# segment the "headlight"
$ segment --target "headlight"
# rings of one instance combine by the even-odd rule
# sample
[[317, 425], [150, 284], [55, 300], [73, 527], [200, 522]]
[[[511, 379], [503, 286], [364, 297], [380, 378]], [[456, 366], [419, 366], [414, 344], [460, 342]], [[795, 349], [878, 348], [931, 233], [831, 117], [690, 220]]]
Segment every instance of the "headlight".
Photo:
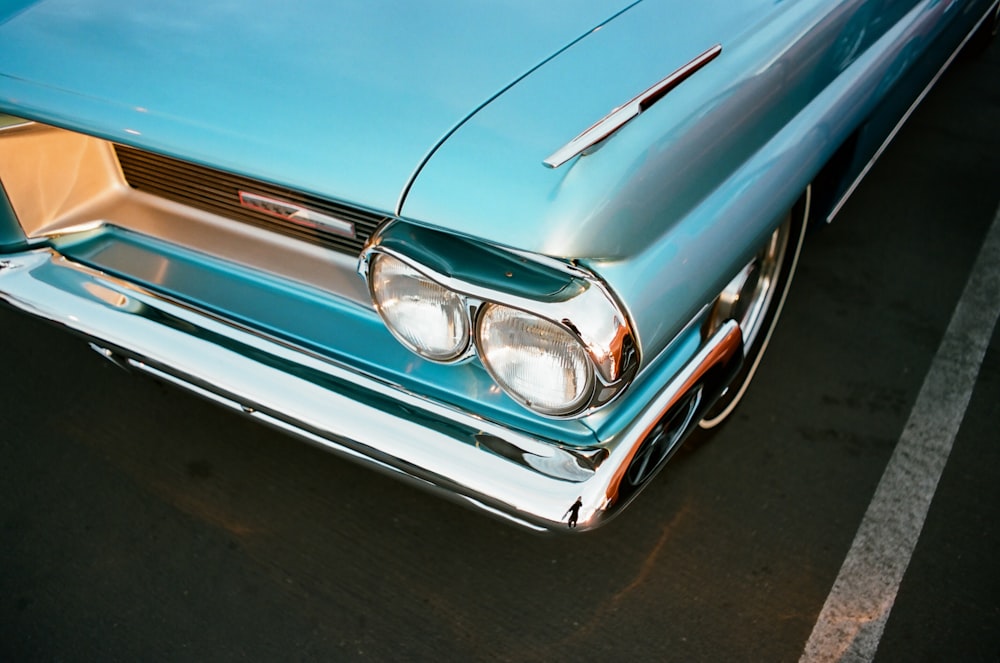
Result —
[[584, 416], [610, 403], [632, 382], [641, 364], [640, 351], [628, 315], [604, 282], [580, 264], [503, 248], [394, 219], [376, 230], [359, 257], [358, 271], [367, 282], [376, 309], [393, 335], [409, 349], [429, 360], [454, 363], [476, 355], [491, 377], [512, 399], [536, 413], [555, 418]]
[[380, 254], [374, 257], [370, 273], [370, 288], [376, 308], [389, 329], [404, 345], [425, 358], [436, 361], [448, 361], [460, 357], [469, 346], [470, 328], [467, 305], [463, 297], [438, 285], [397, 258], [386, 254]]
[[502, 305], [488, 304], [480, 311], [477, 324], [477, 341], [481, 359], [495, 380], [513, 397], [532, 409], [547, 415], [557, 416], [572, 413], [584, 406], [592, 395], [594, 376], [593, 365], [581, 344], [568, 332], [561, 327], [535, 315]]

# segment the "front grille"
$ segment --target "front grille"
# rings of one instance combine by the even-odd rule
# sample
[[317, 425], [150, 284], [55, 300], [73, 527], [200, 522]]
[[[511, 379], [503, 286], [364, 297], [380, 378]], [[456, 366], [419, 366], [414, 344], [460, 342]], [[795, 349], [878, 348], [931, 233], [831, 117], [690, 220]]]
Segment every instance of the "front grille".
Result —
[[[264, 183], [245, 177], [116, 144], [115, 148], [126, 182], [134, 189], [221, 216], [284, 234], [353, 256], [357, 256], [372, 233], [387, 217], [362, 211], [283, 187]], [[240, 191], [299, 205], [313, 211], [352, 223], [356, 236], [351, 237], [314, 227], [245, 207], [240, 202]]]

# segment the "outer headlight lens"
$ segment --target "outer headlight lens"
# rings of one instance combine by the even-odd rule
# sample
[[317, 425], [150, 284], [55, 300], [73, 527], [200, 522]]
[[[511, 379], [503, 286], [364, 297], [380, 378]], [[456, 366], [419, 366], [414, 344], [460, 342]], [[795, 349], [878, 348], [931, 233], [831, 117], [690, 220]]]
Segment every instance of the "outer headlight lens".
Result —
[[512, 397], [538, 412], [554, 416], [571, 414], [582, 408], [591, 396], [594, 377], [593, 366], [584, 349], [575, 338], [558, 325], [526, 312], [493, 303], [484, 307], [478, 316], [477, 338], [481, 359], [494, 378]]
[[436, 361], [448, 361], [458, 358], [468, 347], [471, 325], [468, 315], [468, 308], [463, 297], [435, 283], [396, 258], [385, 254], [378, 254], [373, 259], [369, 276], [371, 293], [377, 309], [390, 331], [406, 346], [421, 356]]

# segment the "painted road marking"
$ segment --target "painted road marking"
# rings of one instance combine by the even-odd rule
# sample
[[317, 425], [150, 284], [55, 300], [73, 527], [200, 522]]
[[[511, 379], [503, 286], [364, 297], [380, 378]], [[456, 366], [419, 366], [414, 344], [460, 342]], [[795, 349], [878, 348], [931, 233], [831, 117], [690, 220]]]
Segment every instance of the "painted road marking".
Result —
[[900, 438], [801, 657], [800, 663], [829, 661], [872, 662], [904, 574], [920, 534], [933, 497], [977, 380], [978, 374], [1000, 312], [1000, 213], [998, 209], [959, 301]]

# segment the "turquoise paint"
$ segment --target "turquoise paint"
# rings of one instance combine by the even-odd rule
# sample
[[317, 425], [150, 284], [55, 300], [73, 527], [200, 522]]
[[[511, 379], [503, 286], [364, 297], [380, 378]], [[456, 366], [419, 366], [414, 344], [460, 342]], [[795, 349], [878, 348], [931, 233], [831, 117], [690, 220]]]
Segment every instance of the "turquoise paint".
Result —
[[[125, 12], [113, 1], [40, 0], [0, 18], [0, 108], [376, 210], [390, 211], [425, 157], [401, 212], [412, 222], [518, 249], [577, 259], [604, 278], [632, 315], [648, 365], [626, 397], [582, 422], [548, 422], [526, 412], [496, 391], [476, 362], [444, 367], [420, 360], [397, 345], [372, 311], [127, 233], [110, 231], [61, 248], [74, 258], [184, 298], [454, 406], [482, 412], [506, 424], [584, 445], [593, 439], [584, 424], [611, 437], [694, 349], [696, 334], [677, 335], [748, 257], [844, 138], [880, 104], [884, 80], [907, 80], [893, 70], [903, 49], [923, 47], [951, 21], [976, 19], [975, 3], [899, 0], [642, 2], [573, 44], [628, 4], [623, 2], [482, 3], [438, 2], [413, 10], [410, 4], [358, 3], [352, 12], [328, 2], [304, 0], [263, 21], [243, 4], [132, 3]], [[590, 154], [554, 170], [543, 167], [542, 159], [612, 109], [715, 43], [723, 43], [723, 55]], [[0, 241], [19, 241], [9, 208], [0, 207]], [[492, 96], [527, 75], [491, 102]]]
[[18, 250], [23, 248], [25, 243], [25, 237], [1, 184], [0, 185], [0, 252], [8, 252]]
[[478, 107], [552, 55], [628, 6], [634, 0], [510, 0], [503, 2], [430, 1], [426, 2], [290, 0], [277, 7], [274, 3], [92, 0], [37, 0], [0, 23], [0, 107], [58, 126], [64, 126], [383, 212], [392, 212], [412, 172], [434, 145]]
[[[436, 152], [420, 174], [402, 209], [405, 217], [521, 249], [577, 259], [607, 281], [634, 319], [644, 358], [653, 359], [746, 262], [842, 142], [878, 107], [887, 91], [883, 83], [905, 50], [926, 50], [947, 25], [958, 21], [966, 32], [982, 12], [964, 10], [980, 3], [903, 0], [859, 0], [841, 3], [807, 0], [793, 3], [735, 3], [733, 19], [712, 4], [643, 3], [563, 53], [471, 119]], [[540, 165], [547, 155], [616, 105], [635, 95], [714, 43], [713, 36], [723, 45], [723, 54], [592, 152], [553, 170]], [[570, 113], [540, 112], [562, 104], [587, 109], [588, 116], [563, 129], [562, 141], [545, 142]], [[581, 68], [599, 77], [599, 85], [568, 85]], [[935, 45], [937, 66], [958, 43]], [[917, 89], [891, 89], [892, 94], [915, 96]], [[654, 40], [655, 27], [671, 38]], [[617, 65], [602, 71], [598, 64], [611, 61]], [[909, 84], [922, 87], [927, 78]]]

